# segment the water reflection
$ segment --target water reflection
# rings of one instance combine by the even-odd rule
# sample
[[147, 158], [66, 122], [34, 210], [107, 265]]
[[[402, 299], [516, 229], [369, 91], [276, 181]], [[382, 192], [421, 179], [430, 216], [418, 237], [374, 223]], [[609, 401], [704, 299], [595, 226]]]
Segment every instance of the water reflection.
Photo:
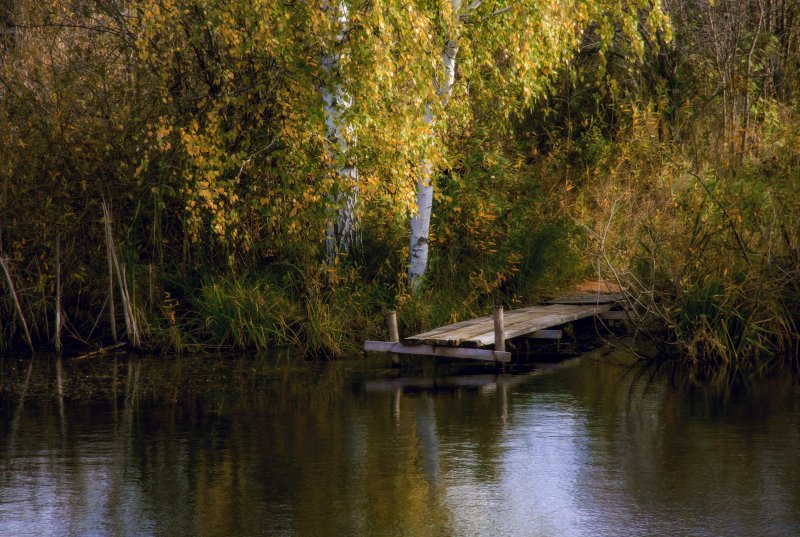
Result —
[[53, 360], [0, 362], [0, 535], [675, 535], [799, 534], [800, 530], [800, 393], [796, 376], [787, 374], [756, 380], [739, 390], [711, 390], [680, 382], [681, 374], [643, 375], [591, 359], [546, 371], [540, 367], [501, 376], [486, 368], [431, 366], [398, 374], [376, 361], [358, 360], [315, 366], [285, 358], [233, 358], [127, 359], [75, 364]]

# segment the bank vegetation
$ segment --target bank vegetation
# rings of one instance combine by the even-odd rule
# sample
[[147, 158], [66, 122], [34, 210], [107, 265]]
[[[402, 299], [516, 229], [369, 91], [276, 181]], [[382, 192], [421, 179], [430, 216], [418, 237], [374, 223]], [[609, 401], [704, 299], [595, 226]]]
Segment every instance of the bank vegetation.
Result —
[[797, 356], [800, 309], [800, 107], [800, 6], [784, 0], [606, 0], [547, 2], [374, 1], [286, 2], [279, 0], [0, 0], [0, 348], [98, 348], [123, 340], [134, 346], [167, 352], [201, 349], [263, 349], [290, 344], [326, 356], [354, 351], [361, 340], [380, 335], [383, 311], [397, 309], [403, 333], [486, 313], [497, 302], [512, 307], [527, 304], [588, 277], [618, 282], [641, 318], [634, 328], [667, 355], [710, 367]]

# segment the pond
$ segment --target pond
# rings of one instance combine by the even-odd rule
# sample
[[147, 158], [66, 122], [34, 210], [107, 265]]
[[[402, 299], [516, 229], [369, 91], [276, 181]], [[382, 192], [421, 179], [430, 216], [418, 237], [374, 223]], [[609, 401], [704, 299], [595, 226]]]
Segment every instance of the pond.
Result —
[[600, 350], [567, 362], [520, 368], [499, 376], [487, 365], [432, 363], [430, 359], [409, 359], [402, 370], [389, 369], [386, 358], [358, 358], [317, 365], [287, 355], [150, 358], [133, 356], [97, 357], [78, 363], [50, 359], [0, 359], [0, 535], [104, 535], [291, 536], [356, 535], [399, 536], [796, 535], [800, 534], [800, 386], [796, 375], [787, 371], [716, 388], [688, 382], [686, 372], [623, 367], [626, 357], [616, 351]]

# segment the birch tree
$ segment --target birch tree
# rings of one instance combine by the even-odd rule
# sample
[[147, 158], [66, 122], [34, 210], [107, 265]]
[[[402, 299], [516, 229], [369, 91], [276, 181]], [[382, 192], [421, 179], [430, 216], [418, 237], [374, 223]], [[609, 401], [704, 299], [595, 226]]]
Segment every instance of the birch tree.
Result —
[[339, 156], [332, 161], [343, 160], [342, 164], [338, 169], [339, 181], [335, 181], [333, 187], [334, 191], [328, 194], [329, 212], [326, 231], [326, 256], [328, 265], [334, 265], [338, 263], [340, 255], [348, 255], [357, 238], [356, 208], [358, 200], [358, 173], [355, 164], [349, 161], [349, 138], [352, 134], [344, 116], [347, 111], [352, 105], [352, 98], [337, 80], [337, 71], [343, 55], [342, 45], [348, 25], [349, 13], [346, 2], [342, 1], [335, 5], [326, 2], [324, 9], [327, 14], [332, 17], [335, 36], [331, 51], [324, 55], [322, 62], [327, 78], [323, 83], [322, 90], [325, 112], [325, 122], [326, 134], [332, 145], [331, 151]]
[[[411, 230], [410, 249], [408, 272], [409, 283], [414, 292], [418, 289], [427, 267], [429, 251], [429, 239], [430, 225], [433, 201], [433, 184], [432, 167], [429, 161], [423, 161], [417, 185], [416, 211], [411, 220], [410, 226]], [[436, 94], [445, 105], [451, 96], [455, 80], [456, 60], [459, 48], [458, 39], [459, 22], [458, 18], [462, 0], [450, 0], [453, 17], [446, 40], [442, 57], [443, 75], [439, 81], [435, 80]], [[434, 129], [434, 118], [431, 108], [427, 105], [425, 115], [425, 123]], [[479, 5], [480, 0], [476, 0], [467, 10], [471, 10]]]
[[[528, 0], [505, 2], [476, 0], [462, 6], [461, 0], [450, 0], [442, 9], [448, 14], [441, 28], [442, 42], [440, 70], [432, 77], [441, 116], [426, 108], [425, 119], [432, 132], [431, 144], [447, 144], [447, 129], [450, 122], [468, 123], [478, 117], [492, 122], [499, 134], [509, 127], [509, 120], [519, 115], [546, 92], [553, 77], [570, 60], [589, 28], [599, 42], [601, 53], [608, 51], [615, 34], [622, 33], [633, 42], [633, 51], [641, 55], [643, 49], [638, 29], [639, 25], [649, 28], [665, 26], [667, 20], [657, 1], [645, 0], [552, 1]], [[422, 160], [417, 185], [416, 207], [412, 218], [408, 276], [411, 290], [418, 291], [428, 264], [430, 225], [437, 169], [427, 160]]]

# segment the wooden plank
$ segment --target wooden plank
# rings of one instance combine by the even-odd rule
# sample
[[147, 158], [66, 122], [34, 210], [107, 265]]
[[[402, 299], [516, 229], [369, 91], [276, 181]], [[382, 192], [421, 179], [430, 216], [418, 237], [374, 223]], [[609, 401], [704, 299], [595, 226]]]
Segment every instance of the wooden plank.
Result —
[[[484, 316], [476, 318], [469, 319], [441, 327], [403, 339], [403, 343], [408, 345], [423, 344], [427, 340], [435, 339], [437, 336], [458, 330], [467, 329], [468, 333], [471, 327], [483, 324], [490, 326], [493, 322], [493, 316]], [[505, 313], [506, 318], [516, 315], [523, 314], [529, 311], [536, 310], [544, 306], [529, 306], [531, 307], [522, 308], [515, 310], [511, 310]], [[482, 330], [475, 333], [482, 333]]]
[[[426, 344], [433, 345], [458, 346], [461, 340], [471, 339], [488, 331], [493, 325], [493, 316], [483, 316], [477, 318], [466, 320], [441, 327], [403, 339], [403, 343], [410, 345]], [[557, 312], [550, 309], [558, 305], [593, 305], [617, 302], [625, 299], [624, 293], [582, 293], [563, 297], [559, 297], [549, 301], [544, 305], [522, 308], [505, 312], [506, 325], [511, 325], [517, 320], [529, 321], [526, 319], [515, 319], [521, 316], [526, 316], [532, 313], [538, 316], [543, 316]]]
[[604, 304], [622, 301], [626, 298], [623, 293], [585, 293], [583, 294], [578, 294], [561, 297], [546, 301], [546, 304]]
[[409, 345], [422, 344], [426, 338], [434, 337], [438, 335], [482, 322], [491, 320], [491, 317], [485, 317], [475, 318], [455, 323], [434, 329], [423, 333], [408, 337], [402, 339], [403, 343]]
[[[577, 308], [569, 313], [563, 313], [553, 314], [533, 319], [529, 322], [522, 322], [510, 327], [506, 327], [506, 335], [507, 339], [523, 336], [538, 331], [595, 315], [599, 313], [604, 313], [610, 309], [611, 304], [591, 306]], [[475, 337], [462, 341], [461, 344], [465, 347], [482, 347], [492, 344], [494, 340], [494, 331], [490, 331]]]
[[364, 342], [364, 350], [376, 352], [386, 352], [400, 354], [427, 355], [454, 358], [462, 358], [482, 360], [487, 361], [510, 362], [512, 353], [483, 349], [452, 347], [441, 347], [429, 345], [418, 345], [410, 346], [399, 343], [376, 341], [368, 341]]
[[630, 311], [624, 310], [616, 310], [612, 311], [608, 311], [597, 316], [601, 319], [606, 320], [627, 320], [631, 319], [633, 315]]
[[[462, 341], [479, 336], [494, 329], [493, 317], [482, 317], [471, 321], [466, 321], [404, 339], [405, 344], [424, 344], [442, 346], [459, 346]], [[505, 312], [504, 318], [506, 326], [511, 327], [521, 322], [528, 322], [533, 318], [542, 317], [561, 312], [571, 312], [580, 306], [564, 305], [546, 305], [542, 306], [534, 306]]]
[[[527, 326], [532, 320], [556, 314], [571, 314], [586, 307], [571, 305], [550, 305], [548, 306], [538, 306], [534, 308], [528, 308], [524, 311], [516, 310], [509, 312], [506, 318], [507, 332], [515, 330], [521, 324]], [[470, 327], [462, 328], [456, 331], [442, 334], [434, 338], [426, 338], [423, 343], [432, 345], [459, 346], [465, 341], [481, 336], [493, 329], [493, 323], [485, 322]], [[547, 325], [540, 328], [546, 328], [551, 325]]]
[[562, 330], [539, 330], [533, 333], [520, 336], [531, 339], [552, 339], [556, 340], [561, 339], [562, 335]]

